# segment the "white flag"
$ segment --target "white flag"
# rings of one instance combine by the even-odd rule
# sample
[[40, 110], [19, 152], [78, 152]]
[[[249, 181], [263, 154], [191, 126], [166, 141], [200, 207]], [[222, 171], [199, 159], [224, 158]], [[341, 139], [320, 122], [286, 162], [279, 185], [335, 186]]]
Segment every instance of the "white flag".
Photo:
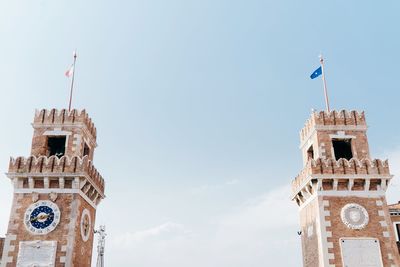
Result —
[[72, 76], [74, 69], [74, 65], [72, 64], [70, 68], [65, 72], [65, 76], [69, 78], [70, 77]]

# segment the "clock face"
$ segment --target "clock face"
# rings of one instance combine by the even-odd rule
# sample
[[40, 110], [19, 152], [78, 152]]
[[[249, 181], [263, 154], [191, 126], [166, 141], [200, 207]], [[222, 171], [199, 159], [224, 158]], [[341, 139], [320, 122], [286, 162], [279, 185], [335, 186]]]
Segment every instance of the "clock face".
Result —
[[81, 236], [83, 241], [85, 242], [89, 239], [91, 231], [91, 221], [90, 214], [89, 210], [85, 209], [84, 209], [82, 213], [80, 226], [81, 230]]
[[57, 226], [60, 220], [60, 211], [57, 205], [50, 201], [39, 201], [29, 206], [25, 213], [24, 220], [24, 224], [28, 231], [34, 234], [39, 235], [43, 235], [49, 233], [54, 230]]

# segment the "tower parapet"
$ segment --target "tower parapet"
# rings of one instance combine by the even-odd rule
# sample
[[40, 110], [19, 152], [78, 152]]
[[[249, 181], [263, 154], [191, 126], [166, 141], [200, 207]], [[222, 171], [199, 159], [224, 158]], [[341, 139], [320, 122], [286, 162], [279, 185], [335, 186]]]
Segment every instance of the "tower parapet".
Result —
[[[17, 188], [50, 188], [50, 183], [52, 188], [58, 188], [62, 189], [67, 188], [66, 183], [72, 186], [73, 182], [77, 182], [76, 178], [79, 177], [79, 189], [85, 191], [84, 185], [92, 184], [93, 188], [92, 190], [87, 190], [92, 192], [96, 191], [97, 197], [93, 193], [90, 197], [93, 201], [98, 199], [96, 198], [104, 198], [104, 179], [96, 169], [88, 158], [88, 156], [81, 158], [76, 156], [71, 158], [64, 156], [60, 158], [53, 156], [49, 157], [43, 156], [37, 157], [31, 156], [29, 157], [19, 157], [10, 159], [8, 175], [9, 177], [18, 178], [15, 182]], [[29, 177], [43, 178], [47, 178], [47, 182], [35, 183], [35, 180], [32, 180], [32, 184], [29, 183]], [[64, 182], [59, 182], [61, 177]], [[67, 183], [70, 179], [71, 183]]]
[[[348, 153], [344, 157], [348, 159], [355, 158], [361, 159], [370, 158], [369, 149], [366, 132], [367, 126], [364, 112], [340, 110], [339, 112], [334, 110], [330, 112], [324, 111], [313, 111], [311, 115], [300, 132], [300, 146], [303, 156], [303, 164], [305, 165], [310, 158], [315, 159], [319, 158], [324, 159], [332, 158], [337, 160], [342, 157], [341, 153]], [[345, 150], [347, 146], [347, 152]]]
[[49, 110], [43, 109], [41, 110], [36, 110], [33, 123], [34, 133], [32, 143], [31, 155], [36, 157], [57, 155], [59, 157], [66, 155], [70, 157], [76, 156], [81, 157], [88, 156], [90, 160], [93, 160], [94, 150], [97, 146], [96, 140], [97, 134], [94, 124], [85, 110], [80, 111], [75, 109], [68, 111], [64, 109], [59, 110], [53, 109]]
[[313, 111], [310, 118], [306, 122], [303, 128], [300, 132], [300, 139], [302, 143], [315, 129], [326, 129], [330, 128], [332, 129], [340, 127], [347, 126], [346, 128], [356, 127], [365, 129], [366, 125], [365, 114], [366, 113], [353, 110], [349, 111], [345, 110], [335, 111], [337, 110], [333, 110], [329, 112], [325, 111]]
[[306, 200], [310, 190], [341, 190], [358, 191], [361, 189], [367, 191], [386, 190], [387, 185], [392, 177], [387, 160], [373, 159], [370, 158], [369, 149], [366, 132], [367, 130], [367, 125], [365, 117], [365, 112], [343, 110], [339, 111], [334, 110], [330, 112], [324, 111], [313, 111], [311, 115], [300, 132], [300, 148], [303, 154], [303, 162], [304, 166], [301, 172], [292, 182], [293, 199], [296, 199], [299, 205]]
[[349, 160], [342, 158], [338, 160], [330, 159], [320, 159], [310, 159], [299, 175], [292, 181], [292, 198], [297, 201], [299, 206], [308, 199], [312, 190], [321, 191], [330, 191], [334, 190], [343, 191], [349, 191], [349, 195], [353, 191], [366, 191], [385, 192], [392, 177], [389, 168], [388, 160], [373, 159], [375, 160], [364, 159], [360, 160], [355, 158]]
[[34, 126], [45, 125], [55, 125], [59, 124], [59, 125], [63, 124], [64, 125], [73, 124], [77, 125], [80, 124], [84, 125], [93, 137], [96, 140], [97, 132], [95, 126], [85, 109], [81, 110], [74, 109], [70, 111], [63, 109], [59, 110], [55, 109], [42, 109], [37, 111], [36, 109], [33, 124]]
[[19, 157], [10, 159], [8, 177], [13, 180], [15, 188], [19, 190], [26, 189], [46, 189], [56, 188], [62, 190], [75, 189], [79, 189], [82, 195], [86, 195], [89, 202], [96, 206], [104, 196], [104, 180], [93, 164], [94, 148], [97, 146], [96, 141], [96, 129], [91, 119], [85, 110], [80, 111], [75, 109], [68, 111], [65, 109], [58, 110], [54, 109], [49, 110], [44, 109], [40, 110], [36, 110], [32, 125], [34, 129], [32, 141], [31, 157]]

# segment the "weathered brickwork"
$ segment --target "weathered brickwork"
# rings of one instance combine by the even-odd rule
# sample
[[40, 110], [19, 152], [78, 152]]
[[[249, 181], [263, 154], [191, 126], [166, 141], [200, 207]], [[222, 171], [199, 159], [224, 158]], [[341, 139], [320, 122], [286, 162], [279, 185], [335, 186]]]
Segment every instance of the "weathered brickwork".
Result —
[[86, 242], [82, 239], [80, 229], [81, 216], [84, 209], [89, 209], [92, 225], [95, 220], [96, 212], [81, 196], [77, 196], [80, 200], [81, 205], [79, 206], [77, 219], [75, 223], [74, 229], [76, 229], [74, 239], [75, 240], [74, 245], [74, 250], [72, 258], [73, 260], [73, 266], [91, 266], [91, 262], [93, 245], [94, 235], [94, 231], [90, 231], [90, 235], [88, 240]]
[[[328, 237], [327, 241], [333, 243], [333, 248], [329, 248], [329, 252], [334, 254], [334, 259], [329, 261], [338, 267], [342, 267], [341, 249], [339, 239], [346, 237], [356, 237], [360, 238], [367, 237], [377, 238], [380, 242], [383, 262], [384, 266], [400, 266], [399, 258], [392, 254], [397, 251], [394, 233], [386, 203], [385, 197], [375, 198], [345, 197], [324, 197], [324, 200], [328, 200], [331, 204], [331, 207], [324, 208], [330, 212], [329, 218], [331, 222], [331, 227], [327, 227], [327, 231], [332, 232], [332, 237]], [[369, 216], [369, 222], [365, 228], [360, 230], [354, 230], [350, 229], [341, 221], [340, 212], [343, 207], [349, 203], [355, 203], [359, 204], [367, 209]]]
[[[11, 216], [9, 224], [9, 229], [7, 234], [15, 235], [17, 238], [10, 243], [14, 246], [14, 250], [9, 252], [7, 256], [12, 258], [12, 262], [8, 263], [6, 267], [12, 267], [16, 266], [19, 249], [19, 242], [31, 240], [58, 240], [56, 259], [65, 256], [65, 252], [60, 251], [62, 246], [66, 245], [66, 241], [65, 237], [69, 235], [68, 229], [66, 229], [62, 226], [69, 224], [71, 219], [76, 214], [72, 214], [70, 206], [73, 199], [73, 194], [63, 194], [59, 196], [55, 202], [59, 207], [62, 215], [61, 217], [59, 226], [55, 230], [44, 236], [33, 235], [29, 232], [27, 230], [22, 220], [24, 212], [32, 203], [32, 197], [28, 194], [21, 194], [23, 198], [19, 198], [12, 204], [16, 206], [13, 210], [16, 211], [16, 216]], [[49, 196], [40, 194], [39, 196], [40, 200], [47, 200]], [[59, 267], [66, 266], [59, 262], [55, 266]]]
[[320, 246], [318, 240], [318, 233], [319, 231], [317, 222], [318, 218], [318, 200], [314, 199], [313, 201], [303, 208], [300, 212], [301, 237], [302, 241], [303, 261], [303, 266], [316, 267], [320, 267], [319, 263], [318, 252], [320, 250]]
[[[4, 240], [4, 248], [0, 267], [16, 267], [17, 263], [21, 242], [34, 241], [57, 241], [54, 267], [89, 267], [91, 263], [93, 245], [96, 210], [97, 206], [104, 197], [105, 181], [92, 163], [96, 142], [96, 129], [85, 111], [74, 110], [70, 111], [53, 109], [37, 111], [35, 115], [33, 124], [34, 132], [30, 157], [23, 157], [11, 158], [7, 175], [10, 179], [14, 187], [14, 196], [7, 234]], [[57, 206], [60, 212], [60, 220], [53, 230], [41, 235], [28, 230], [24, 218], [25, 213], [32, 204], [41, 201], [46, 201]], [[61, 140], [55, 149], [51, 147], [50, 138]], [[61, 150], [61, 154], [50, 154]], [[89, 217], [82, 218], [85, 214]]]
[[1, 260], [3, 252], [4, 240], [4, 238], [0, 238], [0, 263], [1, 265]]
[[[311, 116], [300, 133], [300, 147], [303, 157], [304, 168], [292, 183], [292, 199], [297, 203], [299, 207], [303, 249], [303, 265], [307, 267], [321, 266], [330, 266], [343, 267], [342, 242], [347, 239], [370, 239], [379, 242], [381, 258], [383, 266], [388, 267], [400, 266], [400, 257], [398, 248], [400, 231], [400, 225], [398, 234], [395, 226], [396, 222], [400, 222], [400, 205], [387, 206], [385, 194], [392, 178], [387, 160], [374, 159], [370, 158], [368, 141], [366, 133], [367, 127], [364, 112], [348, 111], [313, 112]], [[356, 208], [355, 212], [348, 209], [349, 205]], [[311, 234], [314, 229], [315, 237]]]

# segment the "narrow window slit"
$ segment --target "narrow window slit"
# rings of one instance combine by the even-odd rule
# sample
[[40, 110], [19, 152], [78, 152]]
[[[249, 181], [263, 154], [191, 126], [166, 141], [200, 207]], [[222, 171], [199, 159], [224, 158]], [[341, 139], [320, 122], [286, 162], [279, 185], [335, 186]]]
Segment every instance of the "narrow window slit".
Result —
[[84, 142], [83, 156], [89, 156], [90, 152], [90, 150], [89, 146], [85, 143]]
[[307, 154], [308, 160], [313, 159], [314, 159], [314, 154], [313, 145], [311, 145], [307, 151]]

